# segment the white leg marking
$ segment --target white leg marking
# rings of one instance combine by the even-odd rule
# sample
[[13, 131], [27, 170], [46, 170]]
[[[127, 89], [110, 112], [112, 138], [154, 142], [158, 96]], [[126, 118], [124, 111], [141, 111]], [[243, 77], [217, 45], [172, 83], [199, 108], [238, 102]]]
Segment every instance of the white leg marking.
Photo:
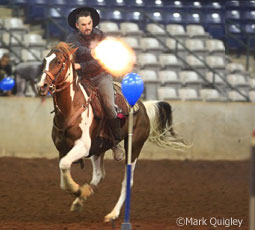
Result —
[[[125, 200], [126, 196], [126, 170], [125, 173], [124, 179], [122, 183], [122, 186], [120, 196], [118, 201], [112, 211], [106, 216], [105, 217], [105, 222], [108, 222], [119, 217], [120, 211]], [[130, 165], [132, 165], [132, 169], [131, 184], [131, 188], [133, 185], [133, 177], [136, 164], [137, 160], [137, 159]]]
[[78, 160], [83, 157], [87, 155], [88, 155], [88, 151], [90, 146], [86, 146], [82, 140], [80, 139], [76, 141], [74, 146], [66, 155], [66, 156], [61, 159], [59, 165], [60, 169], [69, 169], [74, 161]]
[[[54, 53], [52, 54], [48, 57], [45, 57], [46, 63], [45, 70], [47, 71], [49, 70], [49, 66], [52, 60], [54, 60], [55, 57], [56, 59], [56, 54]], [[39, 83], [38, 84], [37, 83], [38, 87], [42, 87], [46, 78], [46, 73], [43, 73], [41, 77], [41, 79]]]
[[102, 162], [104, 157], [104, 153], [99, 156], [92, 156], [91, 159], [92, 164], [93, 168], [93, 172], [92, 179], [90, 183], [91, 184], [95, 185], [96, 186], [98, 185], [103, 178], [104, 176], [104, 169], [102, 169]]

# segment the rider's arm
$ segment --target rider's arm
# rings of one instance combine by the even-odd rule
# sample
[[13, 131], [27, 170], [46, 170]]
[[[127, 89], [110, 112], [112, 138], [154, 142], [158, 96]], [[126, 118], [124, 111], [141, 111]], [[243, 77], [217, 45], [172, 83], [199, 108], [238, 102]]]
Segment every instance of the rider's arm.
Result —
[[78, 47], [78, 50], [76, 51], [77, 55], [83, 56], [86, 55], [91, 55], [91, 50], [83, 45], [82, 43], [77, 40], [76, 36], [75, 36], [72, 34], [71, 34], [67, 37], [66, 42], [69, 43], [73, 43], [71, 44], [75, 47]]
[[82, 66], [81, 67], [82, 72], [87, 73], [97, 71], [101, 68], [101, 66], [95, 59], [91, 58], [91, 60], [81, 63], [78, 63]]

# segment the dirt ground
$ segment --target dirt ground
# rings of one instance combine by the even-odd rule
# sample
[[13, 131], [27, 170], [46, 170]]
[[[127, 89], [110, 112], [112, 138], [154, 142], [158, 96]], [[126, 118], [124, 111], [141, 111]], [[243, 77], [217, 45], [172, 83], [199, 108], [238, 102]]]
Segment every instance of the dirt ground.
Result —
[[[132, 230], [176, 230], [180, 229], [199, 230], [203, 229], [214, 230], [248, 230], [249, 190], [249, 163], [245, 161], [240, 162], [218, 161], [214, 162], [206, 161], [174, 161], [164, 160], [156, 161], [142, 160], [137, 163], [134, 180], [134, 186], [132, 191], [131, 216]], [[100, 230], [121, 229], [124, 213], [123, 208], [119, 219], [113, 225], [109, 223], [103, 223], [103, 218], [114, 206], [118, 198], [124, 171], [124, 163], [105, 160], [106, 177], [99, 186], [99, 190], [89, 199], [81, 213], [71, 213], [69, 209], [74, 197], [62, 191], [59, 187], [59, 179], [58, 160], [9, 158], [0, 158], [0, 229], [17, 230]], [[78, 164], [72, 167], [72, 173], [77, 182], [82, 184], [91, 180], [91, 161], [85, 161], [85, 169], [81, 170]], [[182, 227], [178, 227], [176, 222], [180, 217], [185, 218], [186, 224]], [[243, 220], [241, 226], [236, 226], [237, 222], [233, 219]]]

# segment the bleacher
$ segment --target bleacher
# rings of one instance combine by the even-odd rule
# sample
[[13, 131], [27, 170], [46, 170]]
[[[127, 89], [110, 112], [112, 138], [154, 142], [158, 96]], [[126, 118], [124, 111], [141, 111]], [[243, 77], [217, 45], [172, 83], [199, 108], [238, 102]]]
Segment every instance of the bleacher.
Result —
[[[255, 101], [253, 97], [255, 89], [250, 73], [240, 64], [231, 62], [231, 58], [226, 58], [226, 52], [245, 49], [244, 45], [249, 40], [251, 45], [249, 49], [253, 50], [255, 45], [253, 41], [255, 34], [255, 1], [213, 1], [205, 0], [201, 1], [191, 0], [91, 0], [11, 0], [11, 4], [7, 1], [1, 1], [1, 5], [12, 8], [14, 13], [14, 18], [0, 19], [0, 27], [1, 49], [10, 49], [16, 62], [42, 60], [50, 47], [52, 40], [63, 40], [70, 30], [66, 18], [70, 11], [75, 8], [86, 5], [96, 8], [100, 14], [101, 18], [100, 29], [109, 35], [121, 37], [135, 50], [138, 60], [134, 70], [140, 74], [144, 81], [145, 85], [144, 99], [204, 100], [209, 101]], [[39, 35], [29, 32], [29, 24], [41, 26], [43, 34]]]

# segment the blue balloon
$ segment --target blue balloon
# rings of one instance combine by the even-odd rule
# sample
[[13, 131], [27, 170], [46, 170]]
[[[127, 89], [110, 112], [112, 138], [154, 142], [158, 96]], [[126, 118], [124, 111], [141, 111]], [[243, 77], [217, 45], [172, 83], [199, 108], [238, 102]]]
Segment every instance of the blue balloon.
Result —
[[122, 81], [122, 92], [124, 96], [130, 105], [133, 107], [135, 104], [139, 99], [143, 92], [144, 88], [144, 84], [141, 78], [138, 74], [134, 73], [131, 72], [126, 75], [125, 76]]
[[3, 78], [0, 82], [0, 88], [1, 90], [6, 91], [12, 90], [15, 84], [15, 83], [14, 79], [10, 77], [5, 77], [7, 78]]

